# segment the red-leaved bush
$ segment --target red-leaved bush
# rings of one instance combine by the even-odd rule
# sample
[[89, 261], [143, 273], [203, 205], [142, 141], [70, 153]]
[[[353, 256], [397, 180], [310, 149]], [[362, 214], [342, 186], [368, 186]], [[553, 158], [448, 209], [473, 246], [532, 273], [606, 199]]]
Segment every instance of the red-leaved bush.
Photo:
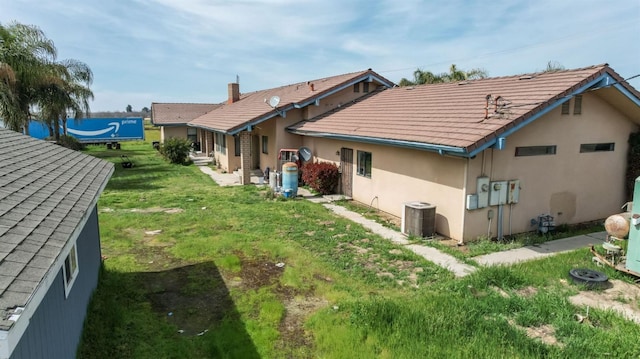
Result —
[[317, 163], [307, 163], [301, 168], [303, 182], [316, 191], [322, 194], [329, 194], [334, 193], [339, 181], [340, 176], [338, 168], [336, 164], [327, 162], [319, 162]]

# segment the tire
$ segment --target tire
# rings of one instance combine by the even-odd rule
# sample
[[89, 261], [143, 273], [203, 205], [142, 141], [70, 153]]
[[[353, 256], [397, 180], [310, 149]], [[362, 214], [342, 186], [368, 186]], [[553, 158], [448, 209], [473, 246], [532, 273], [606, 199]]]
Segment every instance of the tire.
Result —
[[605, 286], [608, 282], [608, 276], [601, 272], [593, 270], [581, 268], [574, 268], [569, 271], [569, 274], [574, 283], [584, 285], [591, 289], [596, 288], [601, 288]]

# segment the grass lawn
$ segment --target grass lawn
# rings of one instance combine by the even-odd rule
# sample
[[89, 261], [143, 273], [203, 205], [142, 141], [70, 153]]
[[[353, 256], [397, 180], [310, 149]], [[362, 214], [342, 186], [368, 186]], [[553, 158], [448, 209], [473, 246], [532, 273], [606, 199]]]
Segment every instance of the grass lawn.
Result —
[[[104, 264], [98, 287], [91, 303], [78, 356], [82, 358], [538, 358], [623, 358], [640, 356], [640, 327], [612, 312], [590, 308], [588, 322], [578, 323], [573, 315], [585, 314], [586, 308], [576, 307], [567, 299], [581, 289], [566, 282], [568, 270], [574, 267], [594, 268], [587, 249], [510, 267], [484, 268], [461, 280], [441, 268], [343, 218], [337, 217], [320, 205], [301, 200], [270, 200], [255, 186], [219, 187], [196, 167], [171, 165], [163, 161], [151, 145], [158, 135], [149, 130], [146, 142], [126, 142], [120, 151], [90, 146], [88, 153], [117, 163], [116, 171], [98, 203]], [[120, 154], [125, 154], [136, 164], [130, 170], [120, 167]], [[611, 270], [602, 268], [610, 277], [630, 280]]]

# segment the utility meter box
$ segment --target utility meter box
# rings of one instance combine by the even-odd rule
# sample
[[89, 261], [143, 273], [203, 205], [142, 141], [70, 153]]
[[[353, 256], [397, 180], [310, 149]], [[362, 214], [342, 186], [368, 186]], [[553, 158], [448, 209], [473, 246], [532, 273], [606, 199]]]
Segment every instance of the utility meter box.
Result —
[[494, 206], [508, 203], [507, 202], [508, 188], [508, 181], [496, 181], [494, 182], [490, 182], [489, 189], [489, 205]]
[[477, 193], [477, 208], [486, 208], [489, 204], [489, 187], [490, 181], [489, 177], [483, 176], [477, 178], [477, 185], [476, 189]]
[[510, 204], [518, 203], [519, 202], [520, 182], [519, 180], [510, 180], [508, 183], [508, 198], [507, 203]]

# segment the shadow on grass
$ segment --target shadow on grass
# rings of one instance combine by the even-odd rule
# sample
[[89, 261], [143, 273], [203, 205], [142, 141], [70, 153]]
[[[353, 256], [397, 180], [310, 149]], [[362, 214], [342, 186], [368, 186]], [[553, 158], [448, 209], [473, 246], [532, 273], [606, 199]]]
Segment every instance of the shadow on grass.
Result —
[[98, 287], [93, 297], [85, 324], [82, 341], [78, 351], [78, 358], [193, 358], [197, 357], [260, 358], [257, 350], [243, 323], [218, 269], [213, 262], [205, 262], [154, 272], [126, 273], [103, 269]]

